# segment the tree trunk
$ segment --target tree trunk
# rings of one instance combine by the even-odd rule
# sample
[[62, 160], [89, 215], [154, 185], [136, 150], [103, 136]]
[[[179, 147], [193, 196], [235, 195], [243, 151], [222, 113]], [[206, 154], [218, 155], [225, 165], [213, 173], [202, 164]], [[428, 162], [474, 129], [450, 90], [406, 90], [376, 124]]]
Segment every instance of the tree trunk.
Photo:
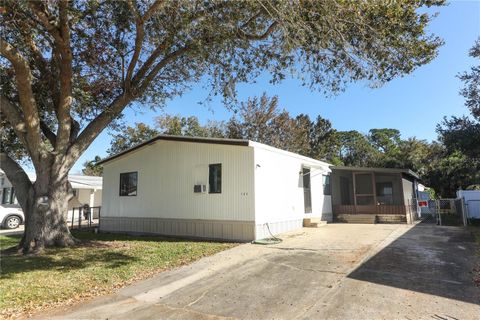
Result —
[[30, 193], [26, 208], [23, 208], [26, 217], [24, 235], [20, 244], [22, 250], [24, 254], [31, 253], [39, 253], [44, 247], [57, 246], [64, 247], [74, 245], [77, 241], [71, 234], [67, 224], [68, 202], [71, 196], [68, 179], [68, 177], [59, 177], [54, 174], [49, 174], [51, 170], [47, 170], [38, 175], [33, 187], [33, 192]]

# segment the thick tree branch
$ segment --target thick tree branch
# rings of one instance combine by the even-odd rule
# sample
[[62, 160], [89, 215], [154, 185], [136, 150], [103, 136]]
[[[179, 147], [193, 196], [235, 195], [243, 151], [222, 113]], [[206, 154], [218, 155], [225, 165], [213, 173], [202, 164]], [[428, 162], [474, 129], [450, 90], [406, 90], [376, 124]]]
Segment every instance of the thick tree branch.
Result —
[[88, 124], [78, 136], [78, 137], [71, 145], [68, 150], [67, 156], [63, 164], [66, 169], [69, 169], [75, 162], [78, 158], [88, 147], [95, 138], [110, 124], [112, 120], [119, 116], [126, 106], [133, 100], [133, 96], [127, 94], [123, 94], [115, 99], [111, 104], [92, 121]]
[[70, 143], [72, 143], [77, 137], [80, 130], [80, 124], [75, 119], [71, 118], [71, 124], [70, 139]]
[[56, 143], [55, 148], [57, 152], [64, 153], [68, 147], [70, 141], [71, 121], [70, 109], [73, 100], [72, 93], [72, 80], [73, 76], [72, 65], [72, 51], [70, 47], [70, 29], [68, 23], [68, 0], [61, 0], [59, 3], [59, 24], [61, 40], [55, 39], [54, 45], [58, 47], [61, 55], [60, 68], [60, 89], [59, 104], [57, 110], [58, 126]]
[[158, 9], [159, 9], [160, 5], [164, 3], [164, 0], [156, 0], [145, 13], [142, 18], [144, 22], [148, 21], [155, 13]]
[[14, 66], [15, 74], [16, 86], [18, 90], [20, 103], [23, 113], [23, 117], [25, 124], [28, 145], [26, 145], [31, 155], [34, 164], [39, 162], [39, 152], [41, 143], [40, 132], [40, 120], [31, 84], [32, 80], [32, 76], [28, 62], [21, 56], [15, 48], [8, 43], [5, 39], [1, 38], [0, 41], [0, 54], [8, 60]]
[[142, 66], [137, 72], [135, 76], [133, 77], [132, 82], [134, 83], [138, 83], [145, 75], [161, 54], [166, 50], [168, 42], [169, 41], [165, 40], [155, 48], [155, 49], [151, 54], [148, 59], [144, 62]]
[[161, 61], [156, 64], [142, 82], [138, 88], [137, 93], [137, 94], [140, 93], [144, 92], [156, 76], [161, 69], [162, 69], [169, 63], [187, 52], [192, 50], [192, 47], [186, 46], [178, 49], [169, 54], [166, 55]]
[[142, 49], [144, 37], [145, 32], [144, 27], [145, 22], [147, 22], [161, 5], [163, 1], [159, 0], [155, 1], [153, 5], [149, 8], [143, 16], [139, 14], [138, 10], [132, 1], [133, 0], [128, 0], [127, 2], [130, 9], [135, 17], [136, 33], [134, 53], [127, 69], [127, 73], [125, 79], [125, 90], [129, 91], [131, 87], [132, 77], [133, 73], [138, 61]]
[[[157, 46], [133, 77], [132, 82], [134, 84], [139, 83], [155, 63], [155, 62], [167, 49], [172, 42], [175, 35], [171, 33], [170, 37], [168, 37]], [[192, 23], [208, 15], [208, 13], [215, 10], [219, 10], [224, 7], [228, 5], [228, 1], [223, 1], [216, 5], [204, 10], [200, 10], [196, 12], [186, 21], [185, 20], [184, 26], [187, 26]], [[153, 12], [152, 9], [158, 3], [159, 5], [161, 1], [156, 1], [154, 5], [148, 10], [145, 16], [149, 16], [148, 11]], [[177, 30], [178, 33], [182, 30]]]
[[8, 122], [12, 127], [14, 129], [15, 133], [22, 143], [22, 144], [26, 145], [27, 142], [26, 135], [25, 120], [24, 122], [23, 116], [20, 110], [3, 95], [0, 95], [0, 105], [2, 114], [3, 114]]
[[33, 186], [28, 176], [19, 164], [16, 162], [5, 153], [1, 152], [0, 155], [0, 167], [5, 173], [8, 179], [13, 185], [16, 191], [16, 196], [19, 203], [24, 210], [24, 214], [29, 212], [25, 209], [28, 208], [29, 195], [33, 194]]
[[48, 139], [52, 146], [55, 146], [56, 142], [56, 136], [51, 130], [47, 124], [43, 121], [40, 121], [40, 126], [43, 133], [47, 139]]
[[62, 41], [62, 37], [59, 30], [56, 26], [51, 24], [52, 18], [45, 7], [42, 1], [34, 0], [30, 0], [29, 3], [30, 6], [37, 18], [40, 23], [54, 39], [55, 41], [60, 42]]
[[128, 0], [127, 3], [135, 18], [135, 24], [136, 32], [134, 53], [128, 66], [126, 75], [125, 80], [125, 91], [129, 92], [131, 85], [131, 80], [133, 72], [137, 64], [142, 48], [144, 36], [144, 24], [143, 20], [134, 4], [133, 4], [132, 0]]

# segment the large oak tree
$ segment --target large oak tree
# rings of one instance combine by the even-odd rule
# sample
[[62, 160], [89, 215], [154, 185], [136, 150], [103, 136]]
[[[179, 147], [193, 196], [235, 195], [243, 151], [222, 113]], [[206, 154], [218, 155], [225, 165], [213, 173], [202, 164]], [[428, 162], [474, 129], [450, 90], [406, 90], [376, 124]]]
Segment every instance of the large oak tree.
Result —
[[[4, 0], [0, 12], [3, 31], [0, 46], [2, 136], [1, 167], [16, 188], [17, 196], [26, 216], [26, 230], [21, 243], [24, 252], [33, 252], [52, 245], [66, 246], [75, 243], [64, 220], [70, 195], [67, 174], [79, 157], [99, 134], [121, 116], [123, 110], [135, 101], [137, 105], [159, 107], [167, 100], [181, 94], [192, 84], [201, 80], [209, 84], [212, 94], [222, 94], [228, 101], [235, 97], [235, 83], [251, 81], [261, 72], [270, 72], [275, 83], [290, 75], [298, 76], [306, 85], [329, 94], [342, 90], [349, 81], [367, 80], [373, 87], [410, 72], [434, 58], [441, 40], [425, 32], [431, 16], [418, 9], [443, 4], [444, 0], [350, 1], [335, 0], [304, 1], [258, 0], [254, 1], [156, 0], [83, 0], [79, 1], [57, 0], [42, 1]], [[30, 160], [38, 178], [32, 184], [19, 163], [23, 156]]]

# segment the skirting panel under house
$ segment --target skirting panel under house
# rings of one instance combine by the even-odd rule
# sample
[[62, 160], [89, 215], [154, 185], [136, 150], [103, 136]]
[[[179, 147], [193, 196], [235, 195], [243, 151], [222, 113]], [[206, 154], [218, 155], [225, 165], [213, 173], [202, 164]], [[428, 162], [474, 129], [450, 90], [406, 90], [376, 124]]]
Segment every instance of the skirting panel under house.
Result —
[[276, 235], [285, 232], [300, 229], [303, 227], [303, 219], [297, 219], [293, 220], [275, 222], [271, 222], [260, 224], [255, 224], [255, 233], [256, 239], [260, 239], [271, 238], [271, 234]]
[[100, 231], [118, 233], [147, 234], [152, 234], [193, 238], [212, 239], [245, 242], [255, 240], [255, 223], [251, 221], [204, 220], [175, 219], [136, 217], [100, 217]]

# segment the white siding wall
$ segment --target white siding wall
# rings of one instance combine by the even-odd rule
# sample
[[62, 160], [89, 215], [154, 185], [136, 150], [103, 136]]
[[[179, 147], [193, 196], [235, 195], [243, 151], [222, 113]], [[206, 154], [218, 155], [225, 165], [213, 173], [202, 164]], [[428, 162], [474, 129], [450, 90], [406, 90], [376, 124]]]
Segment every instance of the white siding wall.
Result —
[[471, 218], [480, 219], [480, 190], [458, 190], [457, 193], [457, 198], [464, 198], [465, 203], [467, 208], [468, 218]]
[[[262, 145], [255, 145], [255, 206], [256, 238], [268, 237], [268, 231], [264, 223], [268, 223], [272, 233], [278, 233], [302, 227], [304, 217], [321, 217], [323, 213], [331, 213], [331, 198], [323, 196], [323, 186], [322, 173], [327, 174], [326, 170], [320, 168], [318, 163], [307, 158], [284, 152]], [[303, 167], [310, 167], [311, 171], [312, 214], [305, 214], [304, 201], [303, 181], [301, 173]]]
[[[156, 218], [197, 219], [242, 221], [254, 221], [253, 147], [197, 143], [160, 140], [149, 146], [145, 147], [105, 164], [103, 176], [103, 194], [102, 217], [133, 217]], [[208, 164], [222, 163], [222, 194], [203, 193], [199, 194], [193, 192], [194, 184], [201, 184], [208, 185]], [[137, 196], [119, 197], [119, 181], [120, 173], [138, 171], [138, 185]]]
[[102, 205], [102, 190], [96, 190], [94, 193], [94, 206], [97, 207]]
[[92, 190], [90, 189], [77, 189], [77, 198], [78, 200], [82, 205], [86, 204], [90, 205], [90, 194]]

